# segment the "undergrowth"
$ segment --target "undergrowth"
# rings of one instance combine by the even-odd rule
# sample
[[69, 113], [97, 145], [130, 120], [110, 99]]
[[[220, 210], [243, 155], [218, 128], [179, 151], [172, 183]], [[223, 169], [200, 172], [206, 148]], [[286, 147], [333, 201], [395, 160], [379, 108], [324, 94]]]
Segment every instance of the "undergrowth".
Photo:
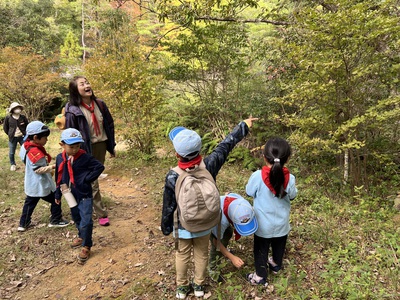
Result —
[[[398, 299], [400, 295], [399, 278], [400, 263], [399, 230], [398, 212], [393, 210], [391, 202], [386, 198], [379, 197], [380, 193], [367, 193], [361, 188], [352, 196], [344, 191], [338, 191], [338, 182], [332, 181], [329, 186], [324, 186], [324, 181], [311, 176], [303, 179], [296, 171], [296, 165], [290, 168], [296, 176], [299, 192], [298, 197], [292, 202], [291, 221], [292, 230], [289, 235], [284, 261], [284, 268], [276, 275], [268, 274], [269, 286], [265, 288], [249, 285], [245, 278], [246, 274], [254, 271], [253, 246], [252, 237], [245, 237], [237, 241], [231, 241], [229, 248], [246, 262], [246, 266], [238, 270], [228, 261], [222, 260], [219, 268], [225, 282], [218, 284], [210, 279], [206, 289], [210, 294], [209, 299]], [[119, 159], [107, 159], [107, 172], [133, 178], [153, 193], [153, 198], [159, 206], [162, 202], [162, 190], [168, 169], [176, 165], [176, 159], [169, 149], [164, 155], [140, 157], [126, 152], [117, 153]], [[0, 286], [5, 278], [10, 278], [10, 273], [18, 271], [13, 278], [27, 276], [17, 267], [13, 269], [8, 268], [10, 259], [16, 267], [33, 260], [29, 255], [27, 248], [37, 247], [36, 255], [46, 255], [46, 259], [57, 259], [57, 252], [60, 246], [56, 242], [50, 243], [48, 236], [51, 231], [45, 227], [34, 230], [35, 236], [28, 232], [24, 235], [25, 242], [18, 234], [2, 241], [0, 249]], [[3, 156], [1, 161], [0, 184], [1, 205], [0, 210], [3, 224], [10, 226], [10, 219], [14, 219], [13, 226], [17, 226], [24, 198], [23, 187], [23, 173], [8, 173], [8, 165], [7, 148], [1, 148]], [[152, 277], [144, 277], [132, 281], [126, 293], [118, 299], [175, 299], [174, 288], [170, 286], [159, 286]], [[217, 180], [220, 193], [233, 192], [245, 195], [245, 186], [252, 171], [229, 160], [220, 171]], [[35, 216], [41, 216], [41, 221], [46, 222], [49, 215], [48, 206], [40, 204], [35, 211]], [[170, 267], [166, 276], [175, 277], [174, 266]], [[3, 234], [11, 229], [2, 226]], [[239, 152], [238, 156], [247, 157], [245, 152]]]

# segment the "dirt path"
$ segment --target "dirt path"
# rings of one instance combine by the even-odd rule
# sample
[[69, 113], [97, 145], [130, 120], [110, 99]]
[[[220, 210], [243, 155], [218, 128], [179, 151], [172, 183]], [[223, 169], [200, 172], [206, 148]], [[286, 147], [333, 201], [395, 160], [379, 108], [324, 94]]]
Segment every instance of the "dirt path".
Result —
[[[15, 287], [8, 289], [7, 299], [108, 299], [116, 298], [121, 299], [161, 299], [163, 294], [170, 295], [174, 277], [171, 269], [173, 265], [172, 238], [165, 238], [159, 229], [160, 207], [157, 207], [149, 192], [128, 179], [110, 175], [100, 181], [101, 192], [113, 200], [109, 213], [111, 227], [102, 227], [95, 223], [93, 238], [94, 243], [92, 255], [85, 265], [79, 265], [76, 261], [77, 250], [69, 249], [69, 242], [77, 230], [72, 226], [63, 229], [62, 253], [56, 263], [45, 261], [43, 265], [38, 260], [36, 266], [32, 266], [27, 281], [15, 282]], [[132, 298], [135, 294], [140, 295]]]

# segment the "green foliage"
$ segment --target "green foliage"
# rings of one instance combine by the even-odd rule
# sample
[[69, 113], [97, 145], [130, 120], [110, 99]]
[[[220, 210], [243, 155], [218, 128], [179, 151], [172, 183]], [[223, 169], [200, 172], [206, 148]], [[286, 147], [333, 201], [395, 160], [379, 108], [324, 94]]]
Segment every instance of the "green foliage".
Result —
[[[280, 33], [279, 38], [275, 40], [276, 44], [268, 47], [281, 50], [274, 55], [282, 60], [281, 65], [287, 66], [278, 78], [271, 78], [279, 83], [283, 94], [272, 99], [284, 108], [282, 115], [285, 124], [293, 128], [290, 138], [298, 147], [298, 154], [310, 162], [320, 155], [336, 155], [342, 172], [349, 170], [350, 184], [354, 186], [367, 183], [362, 175], [376, 171], [372, 167], [380, 163], [373, 158], [375, 154], [382, 154], [382, 149], [377, 143], [381, 144], [383, 138], [392, 149], [398, 149], [397, 122], [392, 121], [400, 116], [398, 106], [393, 105], [397, 98], [398, 84], [389, 78], [395, 77], [396, 63], [395, 53], [398, 52], [399, 28], [397, 18], [391, 11], [393, 3], [389, 2], [382, 3], [379, 7], [373, 7], [371, 1], [339, 1], [338, 5], [323, 9], [317, 4], [295, 10], [292, 16], [293, 26]], [[349, 155], [349, 167], [343, 165], [345, 152]], [[368, 164], [363, 163], [362, 157], [368, 157]], [[331, 166], [337, 167], [337, 162]], [[384, 136], [380, 135], [383, 130]]]
[[60, 46], [60, 61], [62, 64], [69, 65], [76, 65], [81, 61], [79, 60], [82, 56], [83, 50], [81, 46], [79, 45], [79, 41], [77, 37], [74, 35], [72, 31], [69, 31], [64, 41], [64, 44]]
[[138, 44], [131, 42], [138, 38], [134, 28], [128, 24], [124, 24], [113, 36], [102, 40], [93, 56], [85, 66], [85, 70], [93, 84], [96, 93], [106, 100], [110, 107], [114, 117], [120, 125], [121, 130], [120, 133], [128, 144], [129, 148], [138, 150], [150, 155], [154, 150], [154, 141], [158, 127], [158, 120], [161, 116], [160, 108], [163, 103], [163, 99], [160, 92], [162, 85], [162, 77], [154, 74], [153, 70], [157, 65], [144, 59]]
[[[169, 63], [164, 71], [166, 78], [170, 80], [169, 88], [176, 93], [177, 101], [170, 100], [170, 106], [174, 113], [190, 115], [193, 123], [197, 125], [200, 130], [205, 130], [211, 126], [214, 130], [214, 134], [221, 138], [220, 132], [224, 131], [226, 127], [251, 114], [252, 110], [248, 104], [251, 95], [246, 93], [249, 89], [248, 79], [251, 75], [250, 71], [252, 58], [248, 51], [247, 36], [247, 29], [246, 25], [230, 24], [208, 24], [210, 25], [190, 28], [190, 31], [184, 31], [173, 39], [164, 40], [163, 44], [173, 55], [174, 59]], [[179, 105], [173, 105], [179, 101]]]
[[79, 22], [75, 10], [78, 3], [75, 1], [62, 0], [58, 1], [48, 0], [19, 0], [17, 1], [3, 0], [0, 3], [0, 10], [2, 18], [0, 20], [0, 27], [2, 34], [0, 37], [0, 43], [1, 47], [9, 46], [12, 47], [30, 47], [36, 53], [48, 56], [58, 51], [64, 37], [71, 29], [79, 28]]

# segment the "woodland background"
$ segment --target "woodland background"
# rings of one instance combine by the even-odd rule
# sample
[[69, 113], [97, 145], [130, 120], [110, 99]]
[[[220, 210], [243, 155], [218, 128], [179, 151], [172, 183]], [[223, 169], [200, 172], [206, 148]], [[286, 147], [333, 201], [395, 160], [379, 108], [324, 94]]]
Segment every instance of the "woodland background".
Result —
[[[389, 278], [398, 278], [400, 250], [398, 246], [399, 229], [393, 202], [400, 185], [399, 167], [400, 85], [400, 1], [356, 0], [322, 1], [276, 1], [234, 0], [181, 1], [169, 0], [150, 1], [32, 0], [0, 0], [0, 103], [3, 118], [10, 103], [16, 101], [25, 106], [25, 112], [30, 120], [40, 119], [50, 123], [68, 100], [68, 79], [81, 73], [87, 76], [96, 95], [106, 101], [116, 119], [118, 139], [128, 145], [128, 159], [154, 164], [158, 149], [169, 147], [167, 134], [173, 126], [182, 125], [196, 130], [203, 136], [204, 154], [208, 154], [235, 124], [251, 115], [260, 118], [247, 139], [230, 156], [228, 161], [252, 171], [262, 166], [260, 149], [269, 137], [278, 135], [288, 139], [294, 149], [289, 169], [298, 177], [301, 191], [298, 204], [326, 211], [335, 210], [334, 205], [353, 209], [357, 216], [345, 217], [357, 222], [367, 213], [372, 227], [381, 222], [386, 229], [379, 230], [380, 237], [372, 239], [367, 257], [378, 265], [383, 264]], [[386, 278], [384, 285], [379, 278], [362, 278], [366, 273], [355, 270], [351, 277], [358, 277], [363, 282], [338, 291], [338, 298], [353, 293], [355, 299], [375, 297], [367, 281], [384, 286], [380, 289], [382, 298], [398, 295], [399, 286]], [[358, 256], [348, 249], [350, 243], [337, 241], [336, 250], [342, 255]], [[336, 281], [347, 276], [343, 270], [338, 273], [328, 272]]]

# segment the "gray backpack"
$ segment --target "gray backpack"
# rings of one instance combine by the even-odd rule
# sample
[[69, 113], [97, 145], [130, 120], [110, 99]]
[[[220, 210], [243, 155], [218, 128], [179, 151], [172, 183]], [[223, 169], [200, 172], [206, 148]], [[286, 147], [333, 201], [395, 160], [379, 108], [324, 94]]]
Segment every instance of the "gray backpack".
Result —
[[[187, 230], [194, 233], [204, 231], [212, 228], [219, 223], [221, 214], [220, 209], [220, 196], [214, 180], [212, 176], [205, 166], [203, 160], [198, 167], [197, 165], [194, 169], [181, 170], [178, 166], [172, 169], [179, 174], [175, 188], [175, 194], [178, 207], [176, 211], [179, 216], [179, 220], [182, 226]], [[177, 217], [175, 217], [175, 223], [176, 233], [178, 228]]]

